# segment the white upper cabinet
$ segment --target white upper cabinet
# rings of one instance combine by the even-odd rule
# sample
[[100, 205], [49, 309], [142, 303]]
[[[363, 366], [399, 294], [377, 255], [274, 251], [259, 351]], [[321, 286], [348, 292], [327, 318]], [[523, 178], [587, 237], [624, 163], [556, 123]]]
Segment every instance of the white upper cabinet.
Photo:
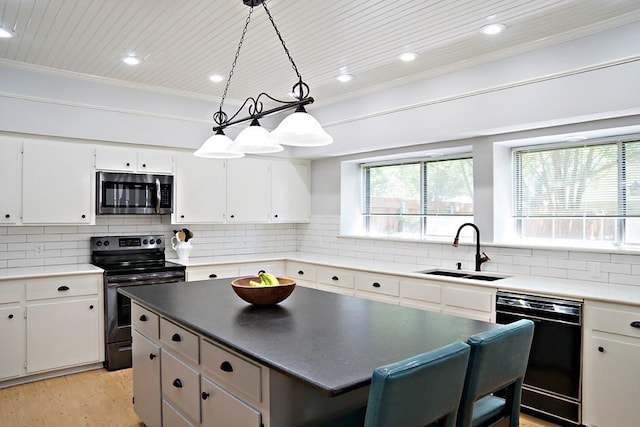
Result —
[[0, 139], [0, 224], [14, 224], [19, 221], [20, 211], [20, 201], [21, 179], [20, 175], [21, 163], [20, 153], [21, 147], [21, 142], [16, 140], [10, 140]]
[[226, 164], [224, 160], [194, 157], [192, 153], [175, 154], [176, 165], [175, 192], [176, 200], [174, 212], [173, 223], [185, 223], [189, 224], [200, 223], [219, 223], [225, 221], [226, 195]]
[[232, 159], [227, 162], [227, 222], [234, 223], [261, 223], [268, 222], [270, 217], [270, 194], [271, 190], [270, 167], [271, 161], [263, 159], [246, 157], [239, 159]]
[[273, 161], [271, 165], [271, 215], [270, 220], [273, 222], [310, 222], [310, 168], [309, 163], [301, 163], [286, 161]]
[[96, 146], [95, 168], [98, 170], [107, 170], [143, 173], [173, 173], [173, 157], [171, 152], [159, 150], [147, 149], [139, 149], [120, 147]]
[[22, 222], [26, 224], [89, 224], [93, 222], [95, 209], [92, 203], [95, 191], [92, 185], [95, 181], [92, 165], [93, 147], [89, 145], [78, 143], [63, 143], [52, 141], [25, 141], [23, 149], [22, 181], [23, 185], [23, 215]]

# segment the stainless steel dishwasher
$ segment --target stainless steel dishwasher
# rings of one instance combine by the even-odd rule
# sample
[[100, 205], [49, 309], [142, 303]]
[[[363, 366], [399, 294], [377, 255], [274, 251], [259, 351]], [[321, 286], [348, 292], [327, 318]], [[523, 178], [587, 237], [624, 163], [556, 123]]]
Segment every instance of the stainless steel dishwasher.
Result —
[[527, 370], [524, 381], [522, 396], [522, 405], [523, 411], [566, 425], [581, 425], [581, 382], [582, 302], [501, 291], [496, 294], [496, 321], [502, 325], [524, 318], [532, 320], [535, 324], [534, 335]]

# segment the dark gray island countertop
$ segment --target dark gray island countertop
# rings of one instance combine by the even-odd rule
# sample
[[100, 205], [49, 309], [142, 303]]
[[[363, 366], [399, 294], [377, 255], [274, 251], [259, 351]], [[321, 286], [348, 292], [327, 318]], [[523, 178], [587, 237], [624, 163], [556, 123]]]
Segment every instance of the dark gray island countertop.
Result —
[[247, 304], [235, 294], [228, 278], [184, 283], [122, 287], [117, 291], [143, 306], [214, 341], [223, 344], [263, 365], [310, 384], [330, 395], [337, 395], [367, 385], [373, 371], [376, 367], [431, 350], [458, 340], [465, 341], [470, 335], [498, 327], [490, 323], [399, 306], [297, 286], [292, 295], [277, 306], [261, 307]]

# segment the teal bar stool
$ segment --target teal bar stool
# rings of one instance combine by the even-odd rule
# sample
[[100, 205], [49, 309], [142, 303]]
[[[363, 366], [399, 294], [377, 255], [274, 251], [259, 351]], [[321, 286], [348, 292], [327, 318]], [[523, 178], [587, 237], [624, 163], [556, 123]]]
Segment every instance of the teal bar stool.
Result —
[[[471, 348], [471, 352], [457, 419], [457, 427], [467, 427], [492, 426], [498, 424], [513, 427], [518, 427], [522, 386], [528, 362], [534, 328], [534, 322], [524, 319], [502, 326], [497, 329], [473, 335], [467, 341]], [[498, 397], [491, 394], [506, 388], [505, 398]]]
[[469, 354], [469, 346], [462, 342], [455, 342], [444, 347], [397, 362], [376, 368], [373, 373], [366, 407], [322, 424], [323, 427], [354, 427], [422, 427], [437, 421], [446, 426], [454, 427], [463, 386]]

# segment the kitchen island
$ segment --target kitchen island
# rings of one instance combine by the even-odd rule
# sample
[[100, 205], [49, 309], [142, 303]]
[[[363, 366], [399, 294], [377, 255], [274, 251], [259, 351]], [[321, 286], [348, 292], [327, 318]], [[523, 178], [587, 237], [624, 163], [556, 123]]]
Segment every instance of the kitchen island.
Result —
[[[371, 374], [376, 367], [434, 349], [458, 340], [463, 341], [473, 334], [495, 328], [495, 324], [435, 313], [300, 287], [285, 301], [276, 306], [260, 307], [249, 305], [236, 296], [229, 283], [231, 279], [216, 279], [187, 283], [120, 288], [119, 292], [133, 300], [132, 321], [134, 328], [134, 396], [138, 413], [149, 426], [155, 425], [138, 408], [138, 402], [146, 398], [136, 393], [136, 354], [141, 354], [140, 361], [160, 361], [162, 385], [152, 401], [162, 401], [162, 417], [166, 425], [177, 416], [184, 425], [216, 425], [215, 418], [224, 419], [224, 411], [237, 411], [231, 402], [249, 414], [247, 425], [278, 427], [313, 424], [340, 412], [363, 406], [366, 402]], [[191, 397], [187, 399], [183, 379], [172, 371], [176, 361], [198, 380]], [[226, 404], [221, 404], [211, 413], [205, 407], [212, 399], [211, 387], [226, 398]], [[154, 345], [161, 357], [151, 357], [135, 347], [140, 343]], [[140, 316], [147, 322], [157, 318], [157, 326], [140, 325]]]

